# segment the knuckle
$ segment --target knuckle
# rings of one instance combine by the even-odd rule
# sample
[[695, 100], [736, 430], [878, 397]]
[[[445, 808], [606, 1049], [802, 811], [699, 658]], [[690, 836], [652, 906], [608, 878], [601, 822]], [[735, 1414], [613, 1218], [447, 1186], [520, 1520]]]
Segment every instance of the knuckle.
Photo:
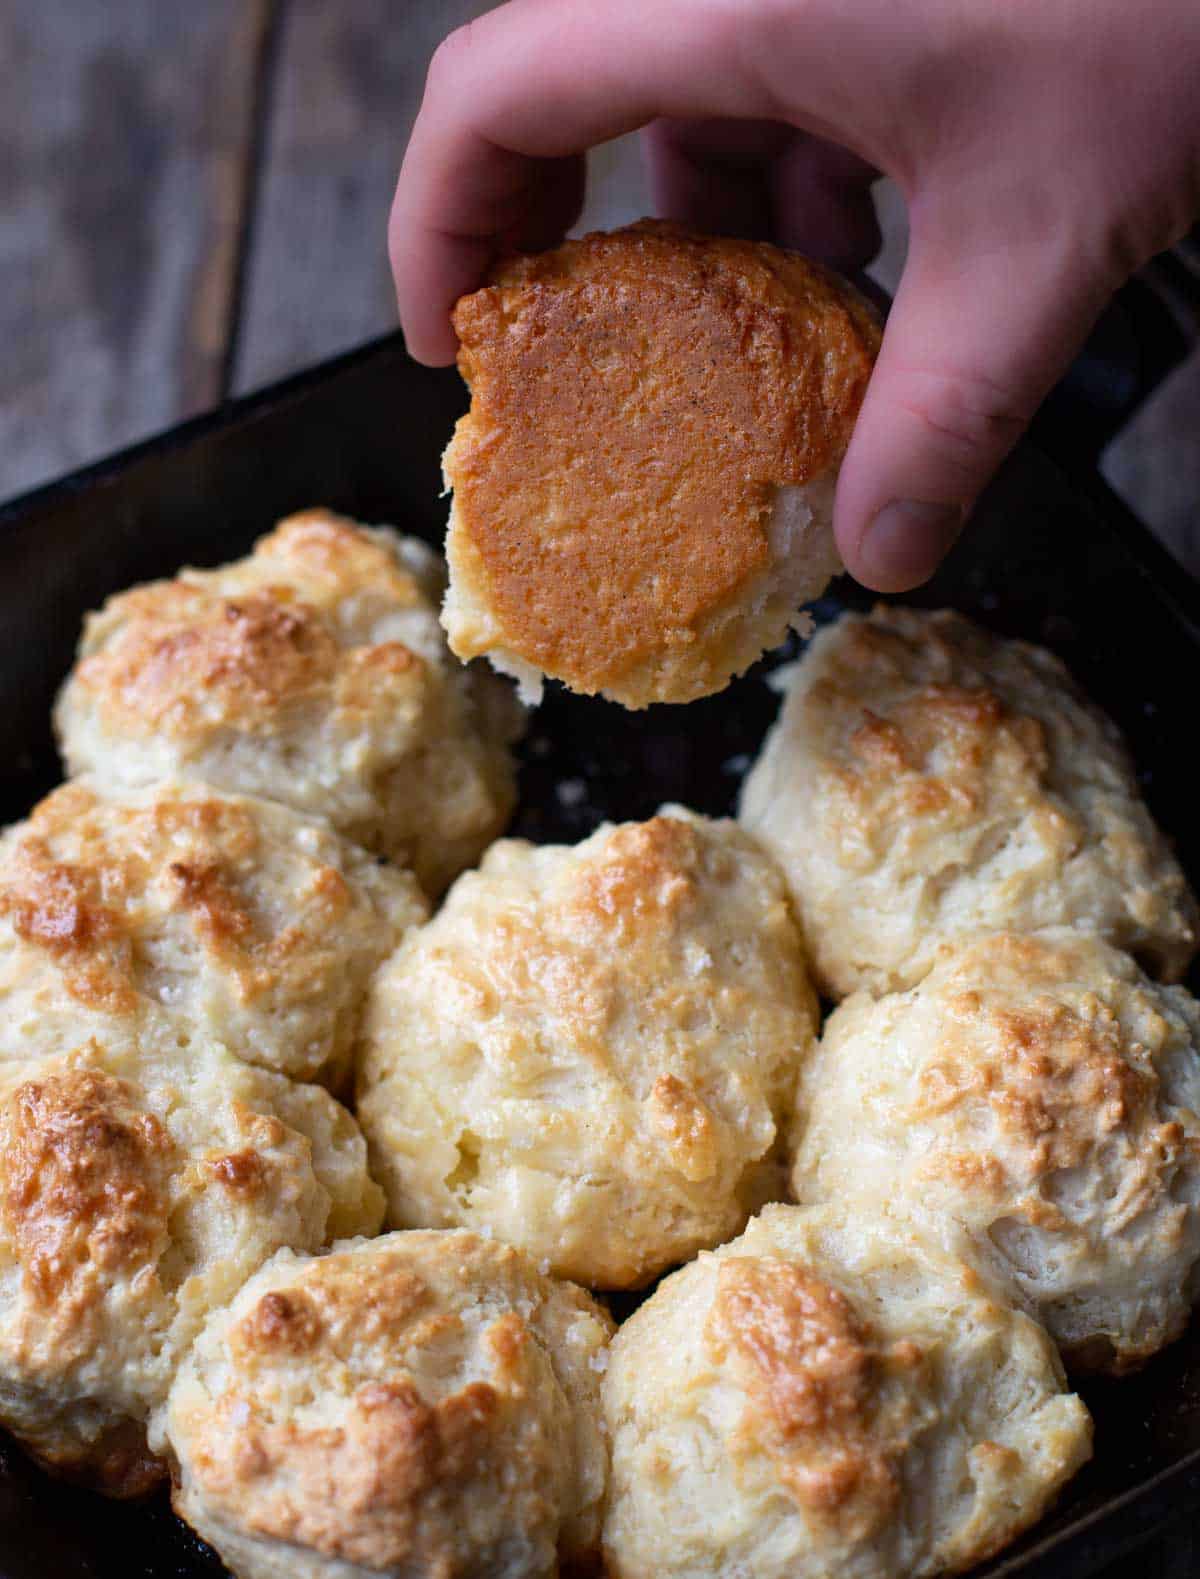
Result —
[[1032, 403], [1004, 384], [979, 375], [953, 371], [908, 371], [899, 404], [944, 449], [967, 465], [979, 454], [996, 455], [1010, 449], [1028, 425], [1033, 413]]
[[441, 41], [432, 55], [427, 75], [427, 86], [440, 87], [445, 86], [453, 88], [456, 83], [461, 87], [461, 76], [468, 56], [471, 52], [473, 23], [468, 22], [456, 28]]

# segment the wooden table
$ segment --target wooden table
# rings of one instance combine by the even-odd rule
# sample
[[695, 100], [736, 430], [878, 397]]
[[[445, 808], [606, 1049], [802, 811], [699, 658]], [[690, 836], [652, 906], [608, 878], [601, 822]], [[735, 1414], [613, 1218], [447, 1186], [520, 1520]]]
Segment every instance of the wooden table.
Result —
[[[486, 9], [487, 0], [39, 0], [0, 7], [0, 53], [6, 85], [0, 99], [0, 498], [393, 327], [394, 309], [385, 253], [385, 222], [392, 187], [432, 50], [446, 31]], [[1200, 567], [1200, 366], [1200, 355], [1182, 369], [1109, 452], [1107, 472], [1143, 516]], [[594, 157], [586, 226], [620, 223], [647, 211], [648, 201], [634, 145], [625, 139]], [[897, 276], [904, 246], [903, 208], [885, 192], [885, 253], [878, 273], [890, 285]]]
[[[395, 310], [385, 251], [385, 227], [391, 193], [432, 50], [447, 30], [485, 9], [484, 0], [40, 0], [0, 7], [0, 54], [5, 76], [0, 122], [0, 498], [394, 327]], [[634, 149], [625, 146], [598, 159], [588, 220], [602, 225], [638, 216], [646, 207]]]

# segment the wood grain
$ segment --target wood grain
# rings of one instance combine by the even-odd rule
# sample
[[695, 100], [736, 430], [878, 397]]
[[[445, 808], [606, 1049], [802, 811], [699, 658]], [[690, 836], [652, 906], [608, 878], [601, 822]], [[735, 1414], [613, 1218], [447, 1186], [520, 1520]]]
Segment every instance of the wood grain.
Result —
[[[239, 392], [258, 386], [395, 327], [395, 305], [386, 254], [386, 222], [399, 165], [419, 105], [430, 57], [447, 32], [489, 10], [488, 0], [435, 0], [398, 6], [394, 0], [291, 0], [283, 22], [247, 286], [246, 315], [235, 364], [234, 385]], [[607, 144], [592, 156], [584, 224], [589, 228], [619, 224], [646, 213], [648, 205], [635, 138]]]
[[246, 290], [245, 315], [234, 370], [234, 387], [240, 393], [395, 327], [395, 307], [386, 253], [386, 219], [402, 153], [419, 104], [429, 58], [447, 31], [487, 9], [486, 0], [439, 0], [433, 4], [390, 0], [290, 0], [282, 22]]
[[153, 0], [96, 5], [93, 0], [39, 0], [36, 5], [0, 5], [0, 60], [5, 61], [0, 123], [0, 496], [15, 492], [210, 405], [217, 398], [245, 177], [244, 153], [252, 115], [254, 69], [269, 13], [269, 0], [207, 0], [200, 6]]

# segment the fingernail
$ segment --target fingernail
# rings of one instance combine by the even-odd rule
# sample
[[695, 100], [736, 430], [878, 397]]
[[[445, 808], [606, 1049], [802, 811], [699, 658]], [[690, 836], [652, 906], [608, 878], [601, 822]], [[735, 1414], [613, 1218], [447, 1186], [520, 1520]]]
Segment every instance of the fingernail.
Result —
[[893, 501], [881, 510], [867, 528], [860, 545], [861, 570], [867, 582], [879, 591], [904, 591], [921, 584], [930, 577], [959, 534], [966, 513], [962, 506], [932, 502]]

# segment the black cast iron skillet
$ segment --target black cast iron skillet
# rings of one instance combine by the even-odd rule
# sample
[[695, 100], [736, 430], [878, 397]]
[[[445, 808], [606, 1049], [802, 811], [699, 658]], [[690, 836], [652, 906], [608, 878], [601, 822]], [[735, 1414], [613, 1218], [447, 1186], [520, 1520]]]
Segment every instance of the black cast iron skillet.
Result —
[[[424, 370], [409, 362], [392, 337], [0, 508], [0, 821], [17, 819], [61, 776], [48, 724], [55, 689], [69, 666], [82, 615], [113, 591], [191, 563], [209, 566], [239, 555], [284, 512], [319, 503], [440, 541], [445, 515], [437, 461], [464, 399], [456, 374]], [[1193, 881], [1200, 879], [1200, 822], [1191, 759], [1200, 684], [1200, 593], [1132, 518], [1093, 479], [1069, 481], [1029, 444], [1016, 454], [981, 505], [973, 528], [934, 582], [912, 601], [957, 607], [998, 631], [1054, 648], [1126, 732], [1158, 821], [1172, 834]], [[712, 814], [731, 811], [742, 775], [779, 703], [761, 677], [775, 657], [720, 695], [685, 708], [656, 707], [639, 714], [551, 689], [523, 747], [522, 800], [515, 830], [535, 840], [580, 838], [604, 818], [643, 818], [671, 799]], [[1032, 1535], [979, 1573], [1079, 1579], [1200, 1511], [1200, 1325], [1189, 1335], [1134, 1378], [1084, 1389], [1097, 1424], [1096, 1457]], [[0, 1579], [111, 1579], [218, 1574], [221, 1566], [172, 1516], [163, 1498], [142, 1506], [119, 1505], [45, 1478], [0, 1433]], [[821, 620], [870, 600], [848, 582], [816, 610]]]

